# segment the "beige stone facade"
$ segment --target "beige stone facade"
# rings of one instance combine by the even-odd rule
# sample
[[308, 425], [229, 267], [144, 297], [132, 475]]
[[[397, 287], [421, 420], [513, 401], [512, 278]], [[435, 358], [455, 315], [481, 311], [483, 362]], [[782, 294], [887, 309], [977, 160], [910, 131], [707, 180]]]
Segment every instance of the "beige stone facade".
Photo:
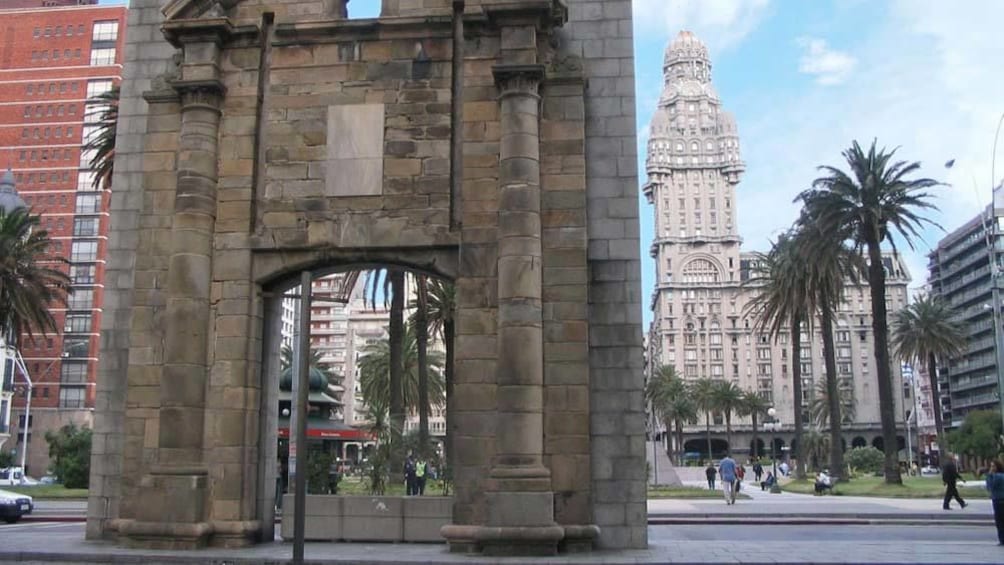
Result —
[[[712, 82], [711, 64], [706, 47], [692, 33], [684, 31], [667, 47], [664, 64], [665, 86], [650, 126], [647, 161], [648, 183], [644, 190], [655, 215], [655, 238], [651, 247], [657, 279], [650, 306], [654, 314], [649, 336], [649, 366], [672, 365], [687, 381], [702, 378], [729, 380], [772, 401], [784, 432], [772, 435], [790, 443], [796, 411], [791, 389], [790, 345], [785, 332], [776, 340], [758, 331], [747, 306], [758, 290], [747, 284], [755, 272], [756, 253], [742, 252], [735, 193], [744, 169], [735, 119], [724, 109]], [[853, 390], [854, 418], [844, 424], [844, 437], [848, 448], [863, 441], [871, 445], [881, 433], [868, 286], [850, 283], [837, 313], [835, 330], [837, 366], [841, 386]], [[808, 424], [808, 406], [819, 382], [825, 379], [821, 333], [818, 323], [802, 337], [803, 420]], [[890, 254], [887, 258], [887, 302], [891, 313], [906, 305], [909, 274], [901, 258]], [[740, 454], [751, 452], [751, 421], [741, 418], [733, 423], [738, 432], [733, 449]], [[687, 428], [684, 451], [707, 451], [703, 423]], [[724, 452], [725, 428], [721, 414], [714, 418], [715, 453]], [[903, 390], [900, 366], [893, 367], [898, 415], [902, 413]], [[771, 440], [761, 437], [769, 450]]]
[[283, 292], [296, 284], [301, 269], [323, 274], [373, 265], [398, 266], [450, 279], [457, 287], [456, 375], [449, 422], [455, 448], [452, 524], [442, 531], [455, 549], [550, 554], [560, 547], [644, 547], [646, 543], [644, 423], [630, 1], [387, 0], [380, 19], [353, 20], [340, 0], [136, 0], [131, 4], [112, 209], [111, 255], [87, 535], [152, 547], [238, 546], [274, 536], [275, 395]]

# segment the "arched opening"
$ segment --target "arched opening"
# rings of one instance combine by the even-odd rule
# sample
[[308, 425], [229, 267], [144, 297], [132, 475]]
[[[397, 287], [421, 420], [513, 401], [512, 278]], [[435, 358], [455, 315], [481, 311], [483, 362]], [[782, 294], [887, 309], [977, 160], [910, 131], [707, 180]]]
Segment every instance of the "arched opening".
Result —
[[852, 441], [852, 448], [860, 448], [865, 447], [868, 445], [867, 441], [864, 437], [860, 436], [856, 436]]
[[879, 450], [884, 452], [884, 439], [880, 436], [876, 436], [872, 442], [872, 446]]
[[[441, 493], [438, 469], [443, 469], [450, 454], [447, 432], [447, 400], [451, 389], [454, 295], [452, 281], [442, 273], [393, 263], [341, 263], [328, 261], [304, 266], [311, 269], [311, 285], [304, 294], [298, 273], [287, 271], [262, 284], [261, 353], [262, 416], [260, 420], [260, 470], [263, 512], [281, 510], [283, 494], [291, 493], [295, 473], [305, 473], [308, 494], [406, 494], [394, 469], [406, 453], [414, 452], [428, 474], [418, 481], [426, 493]], [[300, 328], [308, 327], [307, 445], [290, 448], [290, 436], [295, 436], [296, 416], [294, 379]], [[401, 414], [391, 415], [389, 378], [391, 350], [401, 350]], [[395, 316], [402, 322], [399, 330], [390, 327]], [[311, 300], [308, 310], [300, 307], [305, 296]], [[306, 323], [300, 319], [303, 312], [310, 316]], [[429, 408], [423, 418], [422, 403]]]
[[757, 438], [755, 441], [751, 440], [749, 447], [751, 457], [755, 459], [762, 457], [770, 454], [765, 451], [766, 449], [765, 443], [763, 439]]
[[711, 438], [711, 454], [709, 458], [708, 449], [708, 442], [706, 438], [691, 439], [684, 442], [684, 459], [690, 461], [697, 460], [706, 461], [710, 459], [717, 459], [725, 457], [728, 451], [728, 443], [725, 439], [715, 438]]

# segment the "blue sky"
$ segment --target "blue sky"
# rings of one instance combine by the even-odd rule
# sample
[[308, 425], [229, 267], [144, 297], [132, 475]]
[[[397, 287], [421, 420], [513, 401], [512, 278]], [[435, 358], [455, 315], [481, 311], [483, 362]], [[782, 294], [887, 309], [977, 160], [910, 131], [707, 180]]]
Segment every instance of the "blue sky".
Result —
[[[1004, 110], [1004, 73], [1000, 72], [1004, 43], [997, 40], [999, 23], [1004, 20], [1004, 2], [965, 0], [812, 0], [633, 0], [635, 11], [636, 75], [639, 142], [639, 182], [644, 182], [644, 153], [648, 124], [660, 93], [662, 56], [666, 45], [682, 28], [694, 31], [711, 49], [713, 78], [725, 108], [736, 115], [747, 171], [737, 190], [739, 230], [746, 250], [766, 250], [774, 233], [792, 224], [798, 208], [790, 201], [817, 176], [816, 165], [842, 165], [840, 153], [854, 139], [899, 148], [899, 158], [922, 162], [922, 174], [952, 185], [934, 190], [940, 211], [930, 215], [950, 232], [975, 215], [990, 201], [992, 147], [998, 119]], [[916, 288], [926, 280], [926, 254], [946, 232], [933, 228], [926, 231], [915, 252], [905, 254]], [[654, 282], [654, 265], [647, 252], [652, 236], [652, 208], [641, 198], [644, 297], [650, 294]], [[996, 175], [1004, 177], [1004, 139]], [[957, 159], [951, 171], [943, 167], [948, 159]]]

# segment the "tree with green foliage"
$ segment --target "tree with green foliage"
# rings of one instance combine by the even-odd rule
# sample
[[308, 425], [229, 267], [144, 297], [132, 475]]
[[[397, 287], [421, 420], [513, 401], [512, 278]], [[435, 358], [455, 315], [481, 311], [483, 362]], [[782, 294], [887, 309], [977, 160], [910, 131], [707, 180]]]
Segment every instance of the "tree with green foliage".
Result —
[[883, 471], [885, 456], [881, 450], [871, 446], [852, 448], [846, 455], [845, 459], [848, 465], [853, 469], [859, 472], [870, 474], [878, 473]]
[[731, 458], [733, 448], [732, 441], [732, 418], [733, 414], [741, 410], [744, 396], [744, 391], [731, 381], [716, 381], [713, 393], [713, 400], [716, 412], [723, 413], [726, 425], [727, 453]]
[[[392, 343], [389, 337], [364, 346], [359, 363], [361, 395], [367, 406], [387, 407], [388, 412], [392, 398], [391, 369], [391, 351]], [[403, 410], [413, 414], [418, 411], [420, 404], [417, 343], [413, 329], [409, 323], [404, 330], [401, 352], [404, 367], [402, 384], [400, 393]], [[442, 370], [443, 363], [442, 354], [436, 351], [428, 351], [429, 372], [428, 389], [428, 398], [431, 405], [442, 406], [445, 399], [445, 385]], [[395, 442], [400, 443], [400, 429], [395, 430], [394, 426], [403, 426], [403, 420], [399, 420], [390, 413], [390, 430]]]
[[708, 459], [713, 459], [714, 455], [712, 449], [710, 425], [711, 417], [711, 413], [716, 409], [715, 398], [715, 382], [706, 378], [702, 378], [688, 384], [688, 390], [696, 405], [699, 410], [704, 413], [706, 426], [706, 438], [708, 454]]
[[[814, 394], [809, 404], [809, 411], [812, 422], [820, 428], [829, 426], [832, 402], [831, 402], [829, 385], [828, 381], [819, 381], [816, 385]], [[853, 386], [839, 386], [837, 396], [840, 407], [839, 416], [844, 423], [853, 422], [856, 416], [856, 403]]]
[[10, 451], [0, 451], [0, 469], [10, 467], [15, 465], [16, 458], [14, 453]]
[[[905, 361], [916, 364], [925, 362], [931, 390], [938, 391], [937, 358], [959, 356], [967, 350], [967, 342], [966, 335], [961, 324], [953, 319], [954, 312], [950, 306], [940, 298], [932, 295], [923, 294], [916, 297], [912, 303], [895, 313], [892, 322], [892, 344], [898, 356]], [[931, 395], [937, 435], [940, 441], [944, 439], [944, 428], [940, 398], [940, 393]]]
[[878, 149], [875, 140], [867, 152], [854, 140], [852, 147], [842, 152], [850, 173], [831, 166], [819, 167], [825, 175], [813, 181], [813, 187], [798, 196], [806, 212], [824, 233], [848, 235], [856, 250], [866, 250], [868, 263], [868, 278], [871, 295], [872, 320], [881, 424], [885, 451], [885, 479], [888, 484], [902, 484], [897, 452], [896, 407], [890, 360], [888, 317], [886, 302], [886, 266], [882, 252], [882, 243], [889, 242], [895, 250], [894, 235], [898, 234], [911, 248], [924, 224], [938, 225], [920, 213], [938, 208], [928, 200], [932, 197], [924, 190], [940, 185], [938, 181], [928, 178], [909, 178], [921, 168], [918, 162], [892, 161], [897, 150]]
[[92, 438], [92, 430], [86, 427], [78, 428], [73, 424], [68, 424], [56, 431], [47, 431], [45, 435], [46, 440], [49, 445], [49, 456], [52, 461], [52, 471], [62, 482], [66, 488], [88, 488]]
[[120, 95], [120, 86], [116, 84], [109, 90], [87, 100], [86, 118], [88, 122], [97, 125], [95, 132], [84, 141], [83, 149], [95, 152], [90, 162], [85, 164], [95, 171], [93, 186], [96, 190], [110, 187], [114, 166], [118, 110]]
[[10, 211], [0, 210], [0, 334], [8, 344], [17, 347], [23, 335], [33, 339], [36, 331], [44, 335], [59, 329], [51, 312], [51, 308], [65, 306], [66, 296], [71, 290], [69, 276], [58, 268], [65, 260], [51, 253], [51, 242], [48, 232], [40, 227], [40, 218], [23, 207]]
[[677, 374], [674, 367], [670, 365], [663, 365], [653, 375], [646, 387], [646, 397], [654, 411], [663, 423], [668, 433], [672, 433], [675, 425], [675, 450], [671, 449], [673, 457], [677, 465], [682, 465], [683, 437], [683, 425], [698, 422], [697, 406], [688, 394], [687, 387]]
[[[830, 446], [830, 437], [817, 426], [811, 426], [803, 436], [804, 447], [803, 452], [807, 458], [810, 467], [817, 471], [825, 467]], [[839, 476], [844, 475], [831, 468], [830, 473]]]
[[771, 403], [756, 391], [751, 390], [744, 392], [743, 399], [738, 412], [742, 416], [748, 416], [751, 418], [752, 432], [752, 458], [757, 461], [762, 454], [759, 450], [759, 424], [762, 418], [768, 416], [768, 411], [771, 407]]
[[815, 307], [812, 295], [809, 291], [810, 283], [803, 253], [808, 246], [800, 242], [799, 238], [806, 237], [804, 232], [793, 230], [780, 236], [766, 255], [760, 254], [754, 262], [754, 276], [744, 284], [754, 289], [755, 293], [746, 310], [753, 316], [756, 329], [767, 333], [776, 339], [787, 329], [791, 339], [792, 394], [795, 411], [794, 418], [795, 478], [805, 479], [805, 469], [801, 438], [803, 433], [802, 404], [801, 343], [802, 327], [811, 320]]
[[1004, 455], [1004, 439], [1000, 412], [989, 410], [972, 411], [967, 414], [961, 426], [947, 435], [948, 444], [955, 452], [985, 460], [994, 458]]

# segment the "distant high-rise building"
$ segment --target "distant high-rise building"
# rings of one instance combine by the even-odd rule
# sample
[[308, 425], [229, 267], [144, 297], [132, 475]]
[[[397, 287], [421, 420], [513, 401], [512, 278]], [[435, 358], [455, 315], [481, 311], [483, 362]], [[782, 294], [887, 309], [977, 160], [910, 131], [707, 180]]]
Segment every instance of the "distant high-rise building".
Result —
[[[702, 378], [731, 381], [748, 391], [755, 391], [774, 405], [784, 433], [772, 434], [782, 442], [790, 441], [793, 423], [798, 415], [809, 425], [809, 405], [818, 384], [825, 379], [819, 323], [803, 329], [801, 363], [803, 395], [796, 403], [791, 390], [790, 336], [784, 332], [776, 339], [758, 330], [746, 307], [758, 290], [749, 284], [758, 256], [741, 250], [735, 193], [744, 169], [735, 119], [725, 111], [712, 82], [712, 66], [706, 46], [691, 33], [684, 30], [668, 46], [664, 60], [664, 88], [650, 126], [646, 166], [649, 179], [643, 190], [655, 213], [655, 236], [650, 253], [656, 261], [656, 283], [651, 304], [653, 315], [648, 344], [650, 369], [671, 364], [687, 382]], [[835, 320], [837, 370], [847, 407], [844, 438], [848, 447], [868, 444], [882, 445], [868, 287], [849, 283]], [[891, 254], [884, 258], [888, 275], [887, 299], [892, 312], [906, 304], [909, 276], [903, 261]], [[741, 432], [735, 436], [733, 450], [743, 454], [751, 451], [750, 420], [733, 417], [734, 427]], [[707, 452], [703, 425], [688, 428], [684, 449], [689, 452]], [[715, 455], [725, 452], [724, 421], [720, 413], [713, 418], [715, 437], [712, 448]], [[903, 414], [900, 370], [897, 363], [892, 369], [896, 382], [898, 416]], [[770, 449], [769, 438], [758, 452]]]
[[[54, 254], [67, 260], [65, 268], [74, 286], [66, 307], [54, 305], [52, 312], [62, 332], [22, 342], [20, 349], [35, 384], [29, 426], [28, 472], [37, 476], [47, 471], [49, 458], [44, 433], [68, 423], [90, 425], [94, 409], [110, 191], [95, 185], [90, 163], [94, 153], [82, 147], [98, 131], [100, 108], [88, 101], [110, 89], [121, 80], [125, 6], [98, 6], [93, 2], [7, 0], [0, 4], [0, 95], [4, 103], [0, 109], [0, 167], [12, 169], [21, 198], [40, 219], [52, 238]], [[8, 441], [4, 448], [20, 447], [24, 400], [23, 393], [15, 395], [11, 430], [18, 442]]]
[[[968, 343], [965, 354], [949, 359], [940, 366], [939, 375], [945, 428], [959, 426], [969, 411], [988, 409], [993, 410], [998, 408], [998, 386], [991, 284], [989, 235], [987, 219], [991, 211], [989, 205], [986, 210], [943, 238], [929, 255], [929, 286], [932, 293], [941, 297], [954, 311], [955, 317], [964, 327]], [[1004, 264], [1004, 252], [998, 247], [994, 252], [998, 265]]]

